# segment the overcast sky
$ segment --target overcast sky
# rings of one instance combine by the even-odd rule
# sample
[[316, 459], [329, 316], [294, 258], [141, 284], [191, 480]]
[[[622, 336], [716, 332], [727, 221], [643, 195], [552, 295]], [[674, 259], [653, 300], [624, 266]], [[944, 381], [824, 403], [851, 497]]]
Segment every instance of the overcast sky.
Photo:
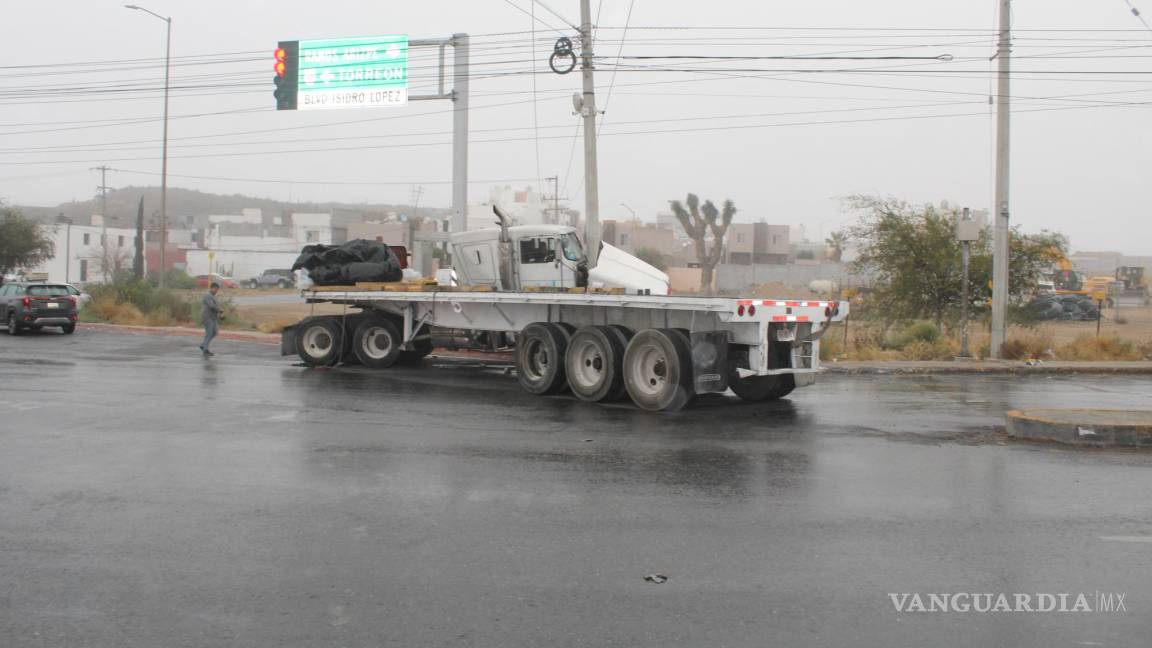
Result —
[[[862, 192], [985, 208], [992, 202], [994, 124], [988, 100], [995, 45], [996, 1], [853, 0], [783, 1], [591, 0], [597, 13], [598, 100], [605, 113], [599, 142], [601, 218], [629, 217], [625, 204], [647, 220], [687, 192], [737, 203], [738, 220], [807, 225], [813, 238], [850, 220], [838, 198]], [[173, 17], [170, 186], [297, 200], [409, 203], [415, 185], [424, 186], [421, 205], [450, 205], [450, 103], [426, 100], [395, 108], [300, 112], [274, 110], [271, 56], [278, 40], [404, 34], [414, 39], [473, 33], [470, 201], [486, 200], [491, 184], [536, 185], [538, 177], [559, 176], [561, 197], [583, 211], [583, 166], [570, 97], [580, 86], [580, 74], [554, 75], [546, 65], [552, 40], [574, 31], [542, 6], [519, 0], [389, 3], [340, 0], [262, 2], [145, 0], [145, 8]], [[1074, 249], [1152, 253], [1149, 193], [1152, 139], [1152, 33], [1130, 12], [1125, 0], [1018, 0], [1014, 3], [1015, 55], [1011, 216], [1028, 231], [1050, 228], [1070, 235]], [[64, 1], [9, 3], [0, 30], [0, 197], [18, 204], [45, 205], [92, 197], [100, 175], [88, 168], [108, 164], [110, 186], [159, 184], [164, 22], [104, 0]], [[616, 58], [641, 55], [927, 57], [951, 55], [954, 60], [725, 60]], [[435, 51], [411, 50], [412, 93], [432, 91]], [[580, 19], [577, 0], [546, 0], [545, 4], [574, 24]], [[1133, 4], [1152, 16], [1152, 0], [1132, 0]]]

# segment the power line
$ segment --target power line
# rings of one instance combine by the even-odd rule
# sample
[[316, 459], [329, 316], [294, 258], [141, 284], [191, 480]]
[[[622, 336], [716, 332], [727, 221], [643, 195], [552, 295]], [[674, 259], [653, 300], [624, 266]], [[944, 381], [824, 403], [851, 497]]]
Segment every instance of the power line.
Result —
[[1144, 18], [1139, 10], [1128, 0], [1123, 0], [1130, 10], [1130, 11], [1144, 26], [1146, 30], [1152, 32], [1152, 28], [1149, 24]]
[[570, 28], [578, 32], [581, 29], [570, 22], [563, 16], [552, 9], [541, 0], [530, 0], [530, 1], [546, 10]]
[[558, 33], [563, 34], [563, 32], [544, 20], [535, 16], [534, 11], [531, 12], [522, 8], [511, 0], [504, 0], [504, 2], [522, 13], [530, 16], [531, 20], [539, 23]]
[[[621, 58], [621, 56], [627, 34], [627, 27], [630, 22], [635, 0], [630, 0], [629, 7], [625, 22], [625, 27], [621, 36], [620, 42], [617, 54], [617, 59]], [[612, 74], [606, 96], [605, 102], [602, 111], [607, 116], [607, 109], [610, 102], [615, 84], [618, 68]], [[597, 137], [602, 130], [606, 117], [601, 119], [600, 123], [597, 130]]]

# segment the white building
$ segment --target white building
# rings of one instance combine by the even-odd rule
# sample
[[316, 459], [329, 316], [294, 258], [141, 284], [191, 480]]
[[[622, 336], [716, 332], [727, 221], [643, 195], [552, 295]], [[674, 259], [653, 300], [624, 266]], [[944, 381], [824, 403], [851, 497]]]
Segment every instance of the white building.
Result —
[[244, 280], [257, 276], [267, 269], [289, 269], [305, 245], [333, 243], [332, 215], [327, 213], [293, 213], [286, 217], [276, 216], [265, 218], [260, 209], [243, 209], [240, 214], [209, 215], [200, 247], [187, 249], [187, 272], [191, 275], [218, 274]]
[[[65, 223], [58, 223], [47, 226], [54, 243], [55, 257], [28, 271], [38, 273], [47, 273], [49, 281], [73, 283], [107, 282], [112, 280], [116, 269], [131, 271], [136, 251], [135, 230], [123, 228], [105, 228], [98, 225], [73, 225]], [[99, 222], [99, 217], [93, 217], [94, 222]]]

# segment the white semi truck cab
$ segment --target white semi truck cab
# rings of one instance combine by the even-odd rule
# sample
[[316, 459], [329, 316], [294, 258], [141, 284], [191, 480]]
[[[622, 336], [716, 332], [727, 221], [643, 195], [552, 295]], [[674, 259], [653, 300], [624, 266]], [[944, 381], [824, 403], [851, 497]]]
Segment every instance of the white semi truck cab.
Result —
[[622, 288], [627, 294], [670, 294], [670, 283], [668, 274], [613, 246], [602, 243], [597, 266], [589, 270], [585, 251], [575, 228], [561, 225], [508, 225], [509, 219], [498, 207], [494, 207], [499, 227], [452, 234], [449, 239], [450, 250], [458, 283], [465, 285], [489, 285], [500, 291], [519, 291], [530, 288]]

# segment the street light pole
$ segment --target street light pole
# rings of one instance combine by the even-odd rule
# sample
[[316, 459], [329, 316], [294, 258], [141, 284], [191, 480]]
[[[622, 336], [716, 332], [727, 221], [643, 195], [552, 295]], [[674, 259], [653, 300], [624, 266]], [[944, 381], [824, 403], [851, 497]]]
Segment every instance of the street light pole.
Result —
[[145, 8], [135, 5], [123, 5], [127, 8], [142, 11], [166, 22], [166, 43], [163, 124], [162, 166], [161, 207], [160, 242], [160, 272], [158, 280], [158, 284], [162, 289], [165, 285], [166, 263], [167, 223], [166, 201], [168, 157], [169, 96], [170, 86], [170, 67], [171, 17], [162, 16]]

